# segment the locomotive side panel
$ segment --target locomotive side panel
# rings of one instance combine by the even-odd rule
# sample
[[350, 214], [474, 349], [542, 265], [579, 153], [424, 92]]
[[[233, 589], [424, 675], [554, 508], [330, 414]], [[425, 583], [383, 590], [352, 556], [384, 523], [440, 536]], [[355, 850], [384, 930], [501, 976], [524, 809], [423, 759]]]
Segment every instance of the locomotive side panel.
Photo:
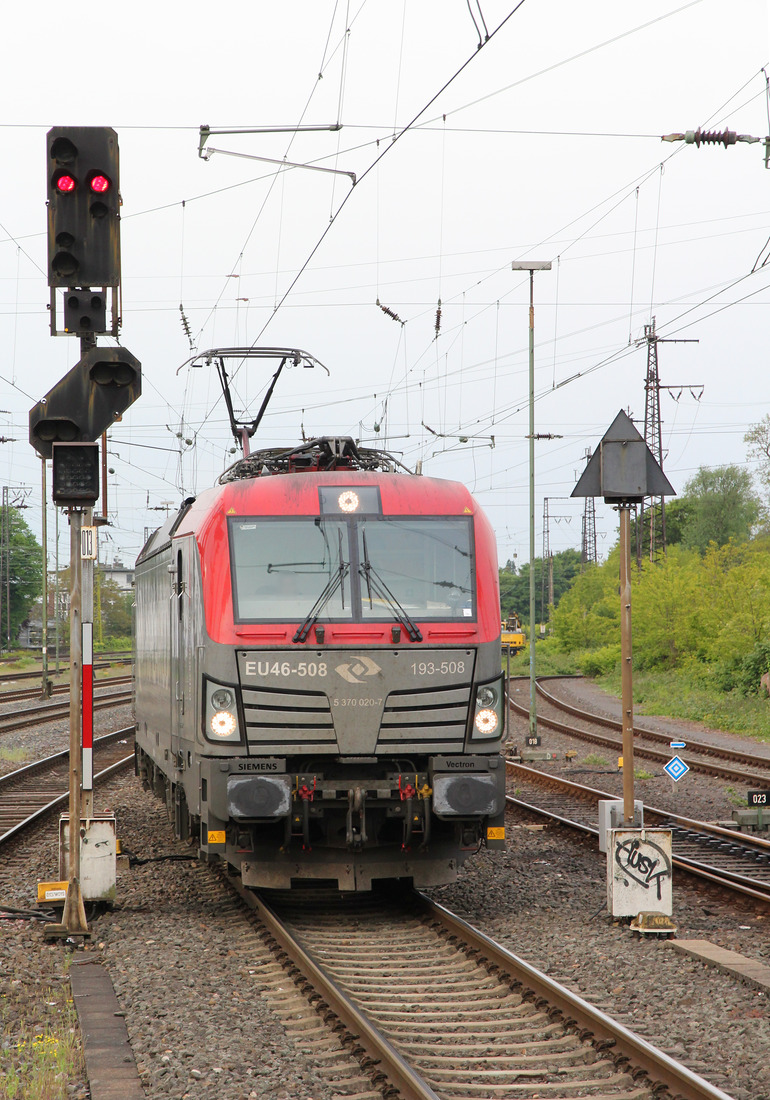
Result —
[[168, 738], [172, 691], [171, 627], [169, 610], [170, 588], [168, 567], [171, 559], [169, 549], [137, 564], [135, 576], [135, 698], [136, 712], [141, 719], [137, 726], [137, 736], [147, 751], [159, 756], [161, 738]]

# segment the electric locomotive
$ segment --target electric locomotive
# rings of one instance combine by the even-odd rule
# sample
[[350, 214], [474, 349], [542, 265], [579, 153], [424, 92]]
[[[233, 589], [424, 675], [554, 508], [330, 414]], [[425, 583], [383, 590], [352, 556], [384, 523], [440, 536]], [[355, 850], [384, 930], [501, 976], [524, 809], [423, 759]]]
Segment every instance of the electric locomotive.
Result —
[[408, 472], [390, 455], [360, 447], [350, 438], [320, 438], [294, 448], [257, 451], [237, 461], [213, 488], [192, 499], [149, 538], [136, 563], [136, 773], [167, 802], [178, 836], [195, 842], [203, 859], [224, 859], [249, 887], [286, 888], [310, 880], [349, 890], [368, 890], [376, 880], [403, 879], [421, 887], [453, 881], [463, 860], [481, 846], [504, 848], [504, 766], [500, 751], [504, 720], [496, 544], [490, 524], [465, 486]]

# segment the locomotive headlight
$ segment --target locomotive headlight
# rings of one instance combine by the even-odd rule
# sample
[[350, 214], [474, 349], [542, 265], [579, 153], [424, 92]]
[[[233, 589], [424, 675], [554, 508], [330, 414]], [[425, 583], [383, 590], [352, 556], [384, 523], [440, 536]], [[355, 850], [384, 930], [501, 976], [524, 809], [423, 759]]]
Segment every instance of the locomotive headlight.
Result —
[[472, 739], [493, 738], [500, 738], [502, 731], [504, 718], [503, 697], [503, 686], [502, 677], [492, 682], [478, 685], [475, 694], [475, 711], [471, 735]]
[[235, 743], [241, 740], [240, 724], [238, 714], [238, 694], [236, 688], [207, 680], [205, 692], [205, 713], [203, 731], [204, 737], [215, 743], [226, 742]]
[[338, 500], [338, 505], [341, 511], [345, 513], [351, 513], [358, 510], [360, 503], [360, 499], [357, 493], [352, 490], [346, 490], [339, 495]]
[[496, 704], [498, 697], [494, 687], [490, 685], [483, 685], [477, 689], [476, 701], [477, 707], [486, 708], [492, 707]]
[[231, 691], [226, 688], [219, 688], [211, 693], [211, 706], [218, 710], [228, 710], [233, 708], [234, 697]]
[[227, 738], [231, 737], [237, 729], [237, 720], [234, 714], [228, 711], [220, 710], [213, 715], [210, 722], [210, 728], [212, 733], [218, 737]]
[[499, 724], [499, 719], [497, 714], [493, 709], [486, 708], [478, 711], [475, 717], [474, 724], [479, 734], [483, 736], [493, 736], [497, 729]]

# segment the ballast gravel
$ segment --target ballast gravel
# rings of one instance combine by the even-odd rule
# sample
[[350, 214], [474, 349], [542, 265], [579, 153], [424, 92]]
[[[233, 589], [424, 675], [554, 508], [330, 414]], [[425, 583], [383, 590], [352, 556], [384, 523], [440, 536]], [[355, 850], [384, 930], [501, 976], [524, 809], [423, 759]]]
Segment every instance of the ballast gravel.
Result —
[[[164, 805], [142, 789], [134, 776], [125, 776], [97, 795], [98, 807], [115, 809], [122, 843], [145, 862], [118, 873], [118, 905], [92, 922], [93, 939], [87, 951], [102, 961], [113, 979], [148, 1100], [311, 1100], [332, 1100], [351, 1091], [343, 1082], [334, 1082], [304, 1044], [289, 1034], [265, 997], [261, 975], [268, 953], [228, 893], [198, 860], [181, 859], [191, 851], [173, 839]], [[578, 838], [558, 825], [536, 828], [521, 814], [508, 819], [508, 846], [506, 852], [481, 852], [466, 863], [456, 884], [431, 891], [434, 897], [513, 951], [598, 1006], [738, 1100], [770, 1100], [770, 1018], [768, 994], [674, 950], [665, 940], [637, 938], [623, 922], [612, 922], [606, 911], [606, 864], [592, 840]], [[679, 939], [705, 939], [770, 965], [770, 914], [682, 876], [674, 879], [674, 918]], [[0, 979], [9, 995], [40, 996], [52, 977], [64, 978], [68, 948], [43, 946], [41, 931], [27, 921], [6, 920], [1, 923]], [[0, 858], [0, 905], [30, 908], [40, 879], [51, 878], [57, 862], [53, 824]], [[714, 780], [688, 776], [688, 807], [693, 816], [714, 820]], [[70, 1082], [69, 1096], [87, 1098], [84, 1081]], [[511, 719], [511, 737], [526, 734], [526, 720]], [[21, 975], [25, 981], [11, 988], [5, 977]], [[580, 758], [592, 749], [577, 745]]]

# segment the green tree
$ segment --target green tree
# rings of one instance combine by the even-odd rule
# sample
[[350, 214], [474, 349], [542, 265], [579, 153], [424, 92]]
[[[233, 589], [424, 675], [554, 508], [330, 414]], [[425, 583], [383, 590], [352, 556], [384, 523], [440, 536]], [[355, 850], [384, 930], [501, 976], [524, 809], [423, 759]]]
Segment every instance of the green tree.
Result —
[[[527, 562], [515, 573], [515, 563], [508, 561], [504, 569], [500, 571], [501, 614], [504, 619], [513, 612], [517, 613], [523, 623], [529, 625], [529, 586], [530, 566]], [[557, 606], [560, 600], [580, 571], [580, 553], [571, 548], [553, 555], [554, 597], [554, 605]], [[543, 559], [539, 556], [535, 561], [535, 585], [536, 617], [538, 622], [546, 621], [548, 617], [548, 608], [543, 606]], [[546, 566], [545, 600], [547, 600], [547, 564]]]
[[[0, 631], [3, 649], [13, 643], [17, 636], [20, 625], [24, 622], [42, 592], [43, 580], [43, 556], [41, 547], [18, 509], [12, 507], [0, 514]], [[3, 525], [8, 522], [7, 532]]]
[[704, 553], [712, 541], [722, 547], [732, 539], [739, 542], [748, 540], [763, 514], [761, 501], [753, 489], [750, 471], [734, 465], [729, 465], [711, 469], [703, 467], [687, 482], [682, 498], [690, 507], [690, 513], [683, 524], [682, 541], [684, 546]]
[[770, 490], [770, 414], [766, 414], [761, 421], [751, 426], [744, 436], [744, 442], [749, 444], [749, 456], [759, 463], [758, 473], [761, 482]]
[[684, 496], [679, 498], [674, 498], [665, 501], [666, 546], [676, 545], [683, 542], [685, 530], [692, 518], [693, 510], [693, 501], [688, 497]]
[[581, 555], [579, 551], [572, 549], [568, 549], [553, 555], [554, 593], [554, 606], [558, 606], [562, 597], [571, 586], [581, 570]]
[[122, 590], [114, 580], [100, 580], [99, 587], [99, 607], [101, 615], [102, 632], [103, 636], [122, 637], [130, 636], [132, 631], [132, 619], [133, 593]]
[[632, 574], [632, 619], [634, 663], [637, 667], [676, 667], [684, 656], [692, 655], [702, 657], [707, 647], [709, 637], [714, 633], [713, 618], [703, 597], [703, 563], [697, 552], [674, 545], [655, 564], [645, 560], [641, 573]]
[[558, 645], [565, 651], [595, 648], [620, 642], [619, 552], [616, 547], [602, 565], [590, 565], [576, 577], [570, 589], [563, 595], [555, 609], [553, 622], [555, 635]]
[[[693, 508], [693, 501], [685, 496], [665, 500], [665, 515], [666, 541], [667, 547], [683, 542], [684, 531], [692, 516]], [[647, 558], [649, 554], [649, 529], [651, 513], [650, 507], [646, 507], [644, 512], [643, 535], [643, 558]], [[634, 554], [637, 543], [640, 522], [638, 512], [632, 523], [632, 555]]]
[[722, 547], [711, 546], [703, 559], [702, 577], [699, 584], [701, 602], [708, 607], [710, 629], [706, 636], [706, 656], [713, 661], [743, 657], [750, 653], [756, 644], [770, 639], [770, 539], [744, 544], [730, 543]]

